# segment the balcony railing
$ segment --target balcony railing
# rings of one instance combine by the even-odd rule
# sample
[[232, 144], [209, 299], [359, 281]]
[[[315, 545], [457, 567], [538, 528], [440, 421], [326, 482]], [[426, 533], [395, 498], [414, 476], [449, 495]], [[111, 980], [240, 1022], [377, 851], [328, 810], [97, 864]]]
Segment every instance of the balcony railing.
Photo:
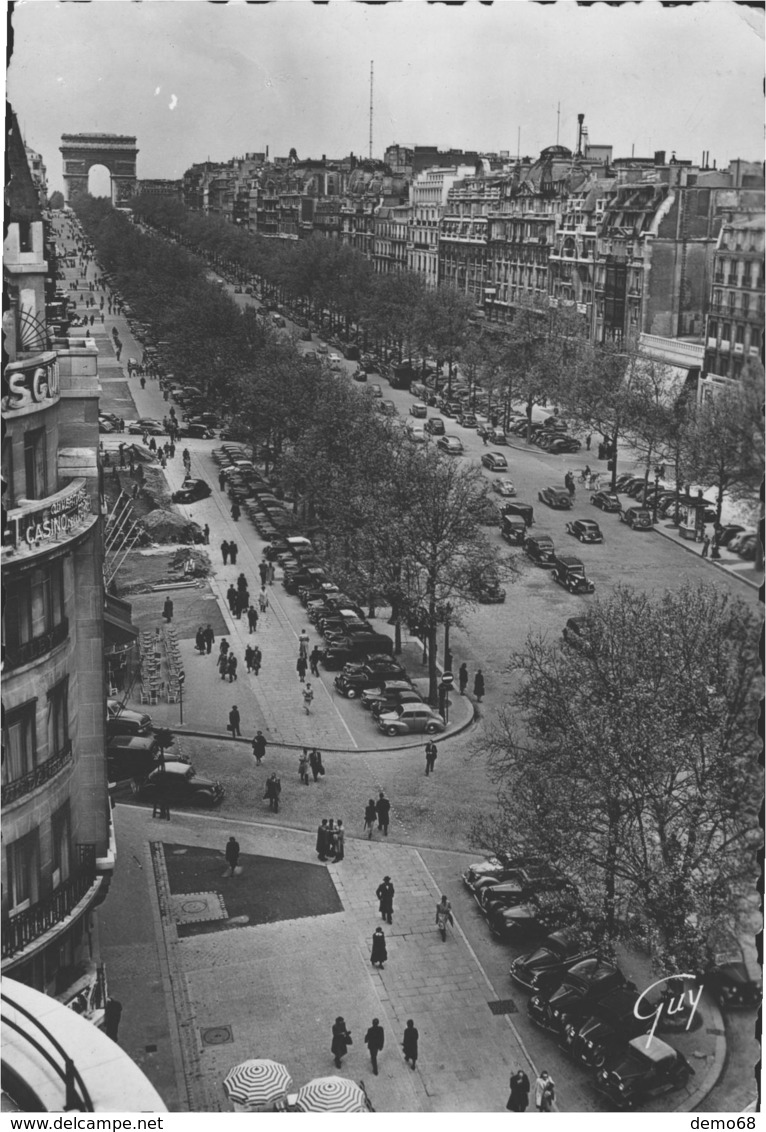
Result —
[[16, 801], [46, 782], [50, 781], [60, 770], [72, 760], [72, 742], [70, 738], [62, 749], [26, 774], [3, 785], [2, 790], [2, 805], [6, 806]]
[[79, 869], [77, 873], [57, 887], [50, 895], [30, 907], [8, 918], [3, 924], [2, 943], [2, 959], [11, 958], [67, 917], [83, 898], [96, 879], [96, 848], [94, 844], [78, 844]]
[[4, 657], [4, 667], [6, 671], [14, 669], [38, 659], [51, 651], [66, 640], [69, 634], [69, 627], [68, 620], [65, 616], [54, 628], [14, 648], [6, 646]]
[[2, 995], [4, 1024], [9, 1027], [36, 1052], [31, 1057], [41, 1057], [45, 1060], [62, 1083], [64, 1092], [63, 1103], [63, 1111], [95, 1112], [95, 1108], [86, 1085], [71, 1056], [44, 1025], [10, 996], [6, 991]]

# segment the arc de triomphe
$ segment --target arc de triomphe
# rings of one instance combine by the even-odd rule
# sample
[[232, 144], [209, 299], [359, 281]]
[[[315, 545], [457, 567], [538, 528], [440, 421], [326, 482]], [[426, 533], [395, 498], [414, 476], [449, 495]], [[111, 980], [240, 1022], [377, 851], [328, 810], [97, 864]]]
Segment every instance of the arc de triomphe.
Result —
[[138, 151], [135, 136], [99, 134], [67, 134], [63, 135], [60, 150], [63, 158], [64, 170], [63, 176], [66, 200], [70, 201], [78, 196], [86, 194], [88, 190], [88, 174], [93, 165], [103, 165], [109, 170], [111, 181], [111, 197], [114, 205], [131, 198], [136, 189], [136, 159]]

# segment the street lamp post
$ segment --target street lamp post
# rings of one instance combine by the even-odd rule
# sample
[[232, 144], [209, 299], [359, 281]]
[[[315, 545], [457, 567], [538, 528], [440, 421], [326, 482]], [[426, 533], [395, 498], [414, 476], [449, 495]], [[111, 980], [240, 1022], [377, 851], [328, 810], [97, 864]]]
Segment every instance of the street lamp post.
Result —
[[658, 520], [658, 496], [660, 476], [660, 469], [657, 465], [655, 468], [653, 509], [653, 523], [656, 524]]

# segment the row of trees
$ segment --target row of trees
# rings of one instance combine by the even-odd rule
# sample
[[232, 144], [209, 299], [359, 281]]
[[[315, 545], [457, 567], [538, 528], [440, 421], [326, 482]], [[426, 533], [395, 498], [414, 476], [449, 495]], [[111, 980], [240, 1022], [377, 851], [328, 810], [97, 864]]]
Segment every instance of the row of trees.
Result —
[[514, 574], [480, 526], [481, 513], [495, 515], [481, 471], [444, 456], [431, 446], [414, 446], [400, 428], [376, 410], [374, 400], [357, 387], [339, 378], [318, 361], [304, 358], [290, 339], [277, 334], [250, 308], [243, 310], [208, 282], [200, 265], [183, 249], [142, 233], [100, 201], [83, 201], [77, 208], [105, 269], [113, 274], [134, 315], [151, 323], [157, 338], [167, 339], [174, 366], [204, 387], [210, 405], [229, 407], [244, 436], [263, 449], [296, 511], [296, 523], [312, 531], [331, 575], [342, 588], [369, 605], [373, 616], [378, 603], [389, 609], [400, 649], [402, 621], [416, 614], [425, 631], [432, 703], [437, 701], [437, 631], [442, 623], [458, 624], [465, 609], [478, 599], [487, 585]]
[[741, 379], [701, 405], [697, 403], [696, 388], [679, 387], [667, 366], [643, 354], [634, 344], [591, 343], [577, 309], [542, 300], [518, 302], [512, 322], [503, 326], [477, 321], [474, 305], [451, 286], [428, 292], [416, 274], [375, 275], [367, 258], [335, 241], [313, 240], [287, 244], [252, 236], [223, 221], [187, 212], [178, 201], [139, 197], [134, 206], [140, 217], [246, 278], [259, 278], [267, 291], [299, 305], [310, 314], [329, 313], [330, 319], [361, 337], [365, 344], [394, 344], [400, 357], [434, 357], [449, 363], [448, 385], [452, 382], [454, 361], [473, 387], [482, 389], [507, 426], [513, 405], [523, 403], [531, 424], [533, 407], [542, 403], [557, 407], [584, 431], [601, 433], [612, 452], [612, 485], [616, 482], [618, 444], [630, 446], [643, 460], [647, 488], [655, 465], [667, 464], [678, 486], [700, 485], [717, 490], [719, 519], [724, 496], [754, 499], [763, 475], [763, 369], [758, 360], [749, 360]]
[[[763, 790], [760, 768], [758, 626], [745, 604], [709, 587], [688, 586], [655, 600], [626, 588], [589, 608], [586, 645], [578, 650], [566, 649], [534, 635], [511, 661], [519, 682], [497, 724], [482, 739], [481, 750], [498, 785], [499, 811], [476, 826], [477, 842], [496, 851], [500, 847], [566, 862], [568, 872], [579, 881], [579, 920], [588, 933], [608, 943], [624, 937], [649, 951], [662, 971], [703, 970], [712, 948], [737, 935], [752, 914], [761, 839], [759, 816]], [[554, 927], [561, 909], [548, 908]]]

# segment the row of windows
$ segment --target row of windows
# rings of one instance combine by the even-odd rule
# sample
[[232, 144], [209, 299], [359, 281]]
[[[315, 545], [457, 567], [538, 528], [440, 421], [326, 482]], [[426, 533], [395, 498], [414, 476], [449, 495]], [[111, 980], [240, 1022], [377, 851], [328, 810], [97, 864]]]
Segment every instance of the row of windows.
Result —
[[20, 577], [8, 580], [4, 586], [4, 612], [3, 625], [5, 650], [11, 654], [17, 652], [24, 645], [51, 632], [64, 621], [65, 613], [64, 588], [64, 563], [61, 558], [47, 563]]
[[[39, 827], [9, 845], [6, 850], [8, 903], [11, 914], [20, 912], [34, 904], [40, 899], [40, 832]], [[72, 869], [71, 828], [70, 806], [68, 801], [51, 816], [52, 859], [53, 869], [51, 881], [53, 890], [70, 878]]]
[[[30, 773], [39, 765], [40, 759], [37, 731], [37, 699], [33, 699], [4, 713], [2, 735], [3, 754], [2, 765], [2, 784], [14, 782]], [[64, 752], [69, 742], [69, 712], [68, 707], [69, 691], [68, 676], [48, 691], [46, 720], [47, 734], [47, 760]]]
[[[43, 427], [29, 430], [24, 433], [23, 453], [24, 467], [24, 480], [23, 497], [32, 500], [45, 498], [48, 492], [46, 431]], [[6, 505], [9, 509], [15, 507], [19, 501], [16, 496], [13, 459], [13, 443], [5, 442], [2, 447], [2, 472], [7, 488], [7, 500]]]

